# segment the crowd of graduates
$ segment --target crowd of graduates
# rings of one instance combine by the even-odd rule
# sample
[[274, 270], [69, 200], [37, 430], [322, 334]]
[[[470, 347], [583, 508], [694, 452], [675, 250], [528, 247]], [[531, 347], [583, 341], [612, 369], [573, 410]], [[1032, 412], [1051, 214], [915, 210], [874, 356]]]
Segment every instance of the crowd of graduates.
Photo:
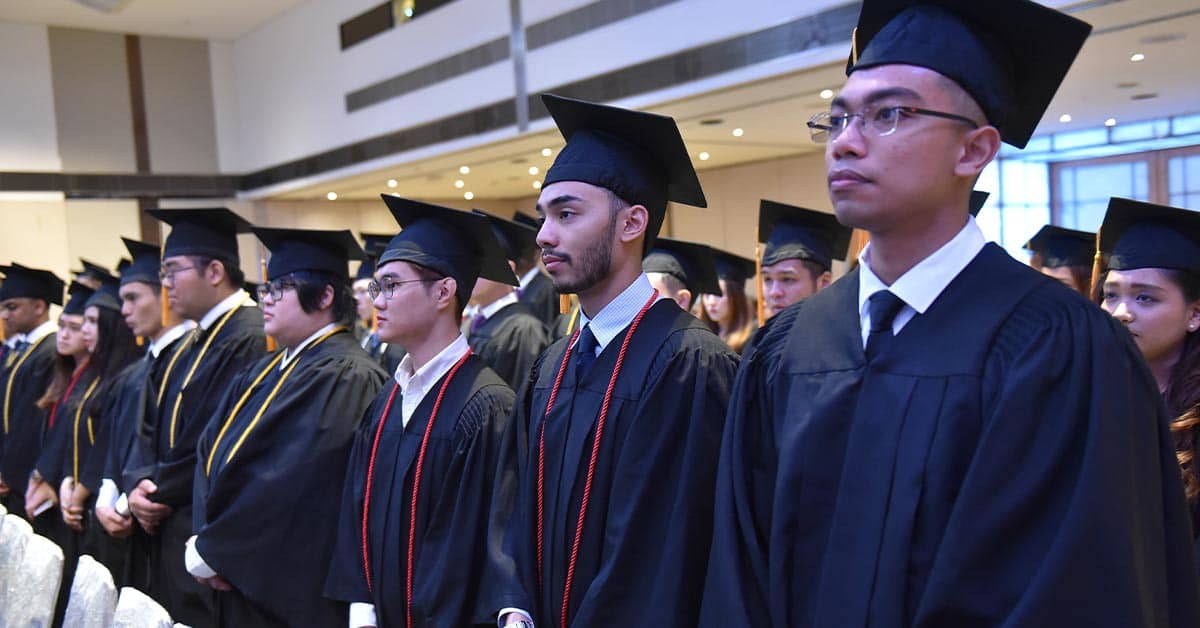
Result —
[[[121, 585], [142, 589], [189, 626], [729, 626], [1200, 625], [1196, 541], [1200, 536], [1200, 471], [1195, 460], [1200, 403], [1200, 213], [1114, 198], [1097, 235], [1047, 226], [1029, 242], [1034, 269], [985, 241], [973, 217], [984, 198], [971, 188], [1004, 141], [1023, 148], [1091, 27], [1028, 0], [951, 3], [866, 1], [842, 90], [808, 125], [825, 150], [834, 215], [764, 200], [759, 209], [757, 260], [658, 235], [669, 201], [704, 207], [704, 194], [673, 119], [551, 95], [542, 99], [567, 142], [544, 179], [536, 213], [509, 220], [384, 194], [395, 234], [255, 227], [227, 209], [149, 210], [171, 229], [162, 245], [123, 239], [130, 256], [114, 274], [89, 262], [69, 286], [50, 272], [11, 262], [2, 282], [0, 500], [64, 549], [64, 597], [79, 555], [92, 554]], [[270, 253], [261, 285], [245, 284], [236, 235], [251, 231]], [[865, 249], [850, 257], [854, 227], [870, 236]], [[834, 281], [832, 261], [850, 258], [851, 271]]]

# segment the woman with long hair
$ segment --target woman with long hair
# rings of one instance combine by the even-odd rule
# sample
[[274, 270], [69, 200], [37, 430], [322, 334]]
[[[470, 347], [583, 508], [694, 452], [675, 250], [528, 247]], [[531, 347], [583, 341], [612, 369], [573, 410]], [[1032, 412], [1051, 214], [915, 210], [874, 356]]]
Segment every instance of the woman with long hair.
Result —
[[722, 294], [718, 295], [706, 294], [702, 296], [698, 317], [735, 352], [740, 353], [758, 328], [753, 305], [745, 294], [745, 282], [755, 276], [755, 261], [750, 259], [714, 249], [716, 267]]
[[1101, 306], [1127, 327], [1150, 368], [1173, 420], [1170, 424], [1185, 491], [1193, 517], [1193, 533], [1200, 539], [1200, 470], [1197, 466], [1197, 431], [1200, 427], [1200, 334], [1195, 333], [1200, 329], [1200, 212], [1114, 198], [1110, 202], [1100, 237], [1101, 251], [1108, 254], [1108, 270], [1102, 285]]

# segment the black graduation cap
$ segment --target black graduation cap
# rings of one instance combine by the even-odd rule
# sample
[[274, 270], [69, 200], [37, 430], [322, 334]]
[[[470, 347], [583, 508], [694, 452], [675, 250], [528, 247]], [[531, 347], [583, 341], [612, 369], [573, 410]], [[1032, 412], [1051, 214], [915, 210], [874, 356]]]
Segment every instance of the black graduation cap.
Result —
[[515, 261], [521, 258], [525, 252], [536, 246], [536, 240], [538, 229], [519, 223], [514, 220], [507, 220], [487, 213], [481, 210], [472, 210], [487, 219], [497, 239], [500, 243], [508, 260]]
[[172, 226], [172, 230], [167, 237], [164, 246], [163, 257], [167, 258], [183, 255], [198, 255], [236, 262], [239, 258], [236, 234], [249, 232], [252, 224], [226, 208], [206, 208], [177, 210], [151, 209], [145, 211], [159, 220]]
[[121, 257], [118, 262], [115, 269], [118, 277], [132, 264], [132, 260], [128, 258]]
[[350, 230], [317, 230], [253, 227], [252, 231], [271, 252], [267, 268], [267, 278], [276, 278], [298, 271], [314, 271], [328, 273], [343, 277], [348, 277], [348, 260], [362, 260], [366, 255]]
[[382, 234], [362, 233], [363, 247], [365, 254], [365, 258], [359, 266], [357, 270], [355, 280], [368, 279], [372, 279], [375, 268], [375, 261], [386, 247], [387, 243], [392, 239], [393, 235], [389, 234]]
[[541, 226], [541, 221], [536, 217], [518, 210], [514, 215], [513, 221], [531, 228], [535, 230], [535, 232], [540, 230]]
[[17, 263], [2, 268], [6, 278], [0, 286], [0, 301], [16, 298], [31, 298], [38, 299], [55, 304], [63, 304], [63, 296], [64, 282], [50, 271], [46, 270], [30, 268]]
[[119, 294], [120, 280], [110, 275], [110, 276], [101, 280], [101, 285], [84, 301], [83, 308], [85, 309], [91, 306], [95, 306], [115, 311], [120, 313], [121, 307], [121, 303]]
[[655, 272], [670, 275], [680, 280], [693, 295], [702, 294], [722, 295], [720, 287], [712, 249], [707, 245], [682, 241], [668, 238], [658, 238], [650, 252], [644, 257], [642, 265], [644, 272]]
[[1191, 210], [1114, 197], [1110, 201], [1099, 234], [1099, 250], [1108, 256], [1108, 267], [1117, 270], [1126, 270], [1142, 268], [1160, 268], [1184, 270], [1200, 276], [1200, 212]]
[[161, 250], [157, 245], [150, 243], [122, 237], [123, 242], [132, 259], [131, 263], [120, 272], [120, 281], [121, 285], [132, 282], [140, 282], [159, 286], [161, 282], [159, 275], [161, 264]]
[[1096, 234], [1089, 232], [1069, 229], [1052, 225], [1044, 225], [1023, 247], [1040, 255], [1042, 265], [1051, 269], [1065, 266], [1092, 266], [1096, 244]]
[[78, 277], [87, 277], [102, 281], [113, 277], [112, 273], [106, 268], [89, 260], [83, 258], [79, 258], [82, 265], [83, 269], [79, 271], [71, 271]]
[[831, 268], [833, 259], [845, 260], [853, 229], [840, 224], [833, 214], [789, 205], [763, 199], [760, 202], [758, 240], [766, 244], [761, 263], [766, 267], [788, 259], [801, 259], [816, 262], [827, 270]]
[[718, 278], [728, 281], [734, 281], [743, 283], [756, 275], [757, 270], [755, 260], [717, 249], [712, 249], [714, 256], [714, 262]]
[[86, 304], [95, 291], [91, 288], [77, 281], [72, 281], [67, 290], [68, 294], [68, 298], [62, 310], [62, 314], [78, 315], [82, 315], [86, 308]]
[[627, 202], [645, 205], [651, 220], [646, 231], [645, 250], [649, 250], [663, 222], [668, 201], [706, 208], [706, 201], [686, 147], [674, 120], [666, 116], [623, 109], [544, 93], [542, 100], [567, 142], [544, 177], [543, 186], [562, 181], [578, 181], [608, 189]]
[[518, 282], [499, 243], [486, 219], [478, 214], [438, 206], [387, 194], [380, 195], [402, 229], [389, 243], [377, 261], [377, 267], [393, 261], [405, 261], [426, 267], [456, 280], [460, 305], [467, 303], [478, 277], [516, 286]]
[[990, 193], [977, 190], [972, 190], [969, 201], [969, 213], [973, 216], [977, 216], [990, 196]]
[[1019, 148], [1024, 148], [1091, 30], [1091, 25], [1030, 0], [864, 0], [854, 36], [846, 73], [881, 65], [900, 64], [920, 66], [936, 71], [962, 86], [982, 109], [989, 122], [998, 129], [1004, 141]]

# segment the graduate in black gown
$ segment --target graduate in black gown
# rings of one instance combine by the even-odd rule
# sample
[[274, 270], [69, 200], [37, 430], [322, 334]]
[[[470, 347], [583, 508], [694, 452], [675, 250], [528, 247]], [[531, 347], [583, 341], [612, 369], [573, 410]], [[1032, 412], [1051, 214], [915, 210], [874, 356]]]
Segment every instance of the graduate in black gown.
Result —
[[173, 226], [164, 244], [161, 277], [171, 309], [182, 318], [198, 323], [188, 351], [181, 356], [167, 379], [155, 425], [153, 448], [148, 462], [125, 472], [137, 479], [128, 500], [136, 520], [156, 541], [152, 548], [153, 596], [168, 610], [174, 620], [196, 627], [215, 625], [212, 590], [196, 582], [183, 566], [184, 544], [192, 533], [192, 496], [197, 460], [196, 443], [235, 376], [266, 353], [261, 311], [242, 287], [244, 276], [238, 265], [237, 233], [248, 231], [250, 224], [225, 208], [180, 210], [149, 210], [154, 217]]
[[[536, 237], [528, 239], [515, 258], [510, 256], [515, 265], [515, 269], [519, 282], [518, 288], [519, 300], [549, 329], [553, 328], [560, 314], [560, 296], [552, 281], [539, 264], [540, 250], [536, 243]], [[540, 227], [540, 220], [517, 210], [511, 222], [531, 230], [535, 235]]]
[[785, 204], [763, 199], [760, 203], [758, 233], [758, 240], [763, 243], [760, 278], [762, 289], [764, 320], [773, 316], [787, 307], [827, 287], [832, 281], [832, 261], [846, 259], [853, 229], [842, 224], [830, 213]]
[[581, 309], [578, 331], [552, 345], [536, 363], [536, 376], [517, 403], [520, 438], [502, 460], [518, 466], [522, 490], [509, 531], [515, 570], [495, 577], [513, 583], [500, 610], [502, 625], [583, 626], [629, 623], [648, 626], [696, 626], [710, 539], [713, 486], [722, 426], [738, 358], [702, 323], [654, 290], [642, 270], [642, 257], [651, 250], [664, 219], [667, 200], [704, 207], [704, 197], [673, 119], [548, 95], [542, 98], [568, 142], [547, 173], [538, 207], [545, 220], [538, 237], [546, 267], [560, 292], [577, 293]]
[[386, 195], [382, 196], [402, 229], [380, 257], [371, 289], [377, 310], [378, 332], [383, 339], [405, 345], [410, 351], [368, 410], [351, 456], [342, 497], [336, 547], [326, 586], [327, 597], [350, 602], [350, 626], [494, 626], [495, 593], [485, 587], [499, 564], [510, 562], [502, 553], [502, 523], [511, 509], [516, 477], [498, 472], [502, 445], [511, 434], [514, 393], [470, 348], [458, 324], [477, 277], [515, 285], [516, 280], [486, 220], [478, 215]]
[[713, 248], [715, 268], [721, 293], [705, 295], [701, 298], [701, 307], [697, 317], [730, 346], [731, 350], [740, 354], [758, 328], [755, 303], [747, 297], [745, 287], [748, 280], [756, 280], [756, 260]]
[[1090, 292], [1093, 258], [1096, 247], [1096, 234], [1052, 225], [1044, 225], [1023, 247], [1032, 252], [1031, 266], [1043, 273], [1058, 280], [1088, 298]]
[[695, 312], [702, 294], [720, 294], [721, 290], [715, 264], [715, 252], [707, 245], [666, 238], [657, 238], [653, 248], [642, 261], [642, 268], [650, 283], [662, 296], [673, 299], [684, 311]]
[[193, 510], [195, 535], [188, 540], [187, 571], [216, 590], [218, 626], [345, 626], [346, 604], [321, 597], [332, 550], [347, 458], [362, 416], [387, 376], [359, 346], [350, 329], [353, 311], [347, 271], [348, 259], [362, 259], [363, 253], [351, 232], [255, 228], [254, 232], [272, 253], [266, 270], [270, 281], [258, 287], [266, 334], [276, 339], [282, 349], [256, 362], [233, 379], [199, 441]]
[[27, 480], [40, 451], [47, 413], [37, 402], [46, 392], [55, 374], [56, 350], [56, 325], [49, 318], [49, 305], [63, 303], [64, 283], [51, 272], [14, 264], [0, 268], [6, 277], [0, 288], [0, 318], [4, 325], [7, 349], [0, 367], [0, 419], [2, 426], [0, 433], [0, 501], [10, 513], [24, 515]]
[[1188, 516], [1172, 445], [1155, 387], [1128, 334], [1088, 301], [988, 244], [966, 209], [973, 182], [999, 150], [1001, 141], [1023, 148], [1091, 28], [1078, 20], [1025, 0], [932, 4], [867, 0], [862, 9], [846, 83], [827, 112], [810, 120], [815, 140], [825, 141], [830, 195], [839, 221], [871, 233], [856, 270], [810, 298], [779, 313], [760, 330], [743, 360], [723, 442], [712, 553], [701, 626], [1200, 626], [1200, 607]]
[[126, 468], [139, 468], [153, 450], [154, 422], [164, 391], [165, 376], [178, 366], [180, 358], [189, 345], [191, 331], [196, 325], [190, 321], [182, 321], [169, 308], [164, 314], [159, 271], [161, 251], [158, 245], [122, 238], [132, 260], [120, 273], [121, 312], [130, 331], [145, 342], [145, 356], [128, 367], [112, 390], [110, 402], [97, 434], [97, 441], [103, 443], [104, 456], [90, 456], [85, 477], [101, 478], [94, 511], [97, 525], [116, 541], [121, 552], [107, 564], [117, 587], [132, 586], [148, 594], [151, 590], [150, 551], [152, 538], [134, 520], [128, 504], [128, 495], [137, 483], [123, 473]]
[[[548, 329], [527, 305], [519, 300], [517, 291], [510, 284], [482, 278], [476, 282], [470, 301], [478, 307], [470, 318], [468, 341], [475, 353], [515, 391], [519, 391], [529, 377], [532, 364], [551, 342]], [[517, 260], [530, 248], [536, 248], [535, 240], [537, 231], [521, 224], [476, 211], [487, 218], [515, 273]]]

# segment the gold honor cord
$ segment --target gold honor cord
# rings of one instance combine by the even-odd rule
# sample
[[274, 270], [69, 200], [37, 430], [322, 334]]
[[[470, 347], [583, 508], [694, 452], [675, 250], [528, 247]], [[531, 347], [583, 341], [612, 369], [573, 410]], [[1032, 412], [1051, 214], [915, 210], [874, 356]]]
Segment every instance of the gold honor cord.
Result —
[[[227, 465], [253, 429], [257, 424], [281, 388], [300, 361], [302, 353], [320, 344], [333, 335], [346, 330], [342, 327], [336, 327], [320, 337], [309, 345], [296, 356], [281, 377], [230, 451], [225, 461]], [[255, 379], [241, 396], [226, 419], [211, 448], [205, 467], [206, 476], [211, 475], [211, 466], [219, 445], [235, 418], [251, 395], [261, 382], [275, 367], [282, 359], [284, 353], [280, 352]]]
[[[83, 409], [101, 380], [97, 378], [89, 385], [77, 407], [74, 418], [73, 427], [73, 477], [78, 484], [79, 474], [79, 425]], [[90, 415], [89, 417], [89, 431], [90, 429]]]
[[160, 408], [162, 403], [162, 399], [171, 374], [177, 362], [184, 352], [185, 348], [190, 347], [189, 339], [198, 333], [197, 329], [192, 330], [187, 336], [183, 336], [177, 342], [164, 374], [157, 394], [155, 408]]
[[242, 306], [238, 305], [230, 309], [216, 324], [193, 361], [176, 397], [171, 414], [169, 437], [169, 448], [173, 449], [179, 408], [183, 394], [195, 372], [207, 351], [224, 326]]
[[40, 339], [33, 345], [27, 349], [10, 372], [6, 385], [3, 414], [3, 428], [6, 435], [9, 433], [9, 421], [12, 389], [17, 374], [21, 367], [29, 356], [33, 354], [37, 348], [52, 335], [48, 334]]

